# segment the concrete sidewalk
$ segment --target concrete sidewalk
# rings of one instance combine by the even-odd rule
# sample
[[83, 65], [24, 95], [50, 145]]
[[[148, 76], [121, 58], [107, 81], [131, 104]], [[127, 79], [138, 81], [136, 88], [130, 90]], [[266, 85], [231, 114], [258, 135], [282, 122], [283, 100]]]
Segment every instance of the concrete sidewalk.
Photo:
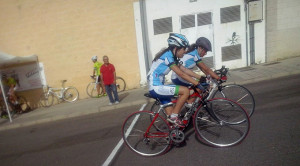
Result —
[[[140, 88], [138, 89], [130, 90], [120, 93], [119, 95], [121, 102], [117, 105], [108, 106], [108, 97], [97, 98], [83, 99], [78, 101], [74, 103], [63, 103], [46, 108], [39, 108], [34, 110], [30, 112], [19, 115], [15, 115], [13, 118], [13, 122], [11, 122], [7, 119], [0, 119], [0, 131], [10, 129], [44, 123], [73, 117], [77, 117], [81, 116], [115, 109], [120, 108], [136, 105], [141, 105], [149, 102], [149, 99], [142, 95], [147, 92], [147, 88]], [[267, 63], [231, 70], [229, 70], [229, 74], [227, 83], [231, 83], [242, 84], [252, 83], [296, 74], [300, 74], [300, 56], [273, 62]]]

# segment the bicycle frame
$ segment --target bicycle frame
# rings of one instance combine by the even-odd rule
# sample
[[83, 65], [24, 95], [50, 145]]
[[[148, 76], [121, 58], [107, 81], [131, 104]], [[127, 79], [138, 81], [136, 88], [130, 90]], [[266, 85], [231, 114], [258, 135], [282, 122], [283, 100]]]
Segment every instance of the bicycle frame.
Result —
[[65, 89], [66, 88], [53, 88], [49, 87], [49, 89], [47, 93], [49, 95], [51, 93], [55, 96], [61, 99], [63, 98], [63, 93]]
[[[188, 89], [193, 90], [194, 90], [194, 93], [191, 94], [190, 97], [194, 97], [196, 98], [194, 102], [193, 102], [191, 107], [187, 110], [184, 116], [185, 118], [186, 116], [187, 121], [189, 121], [191, 117], [195, 118], [195, 112], [196, 112], [205, 105], [206, 105], [208, 100], [212, 93], [212, 92], [202, 95], [197, 91], [195, 87], [193, 87]], [[162, 105], [160, 105], [160, 108], [157, 113], [158, 115], [161, 110], [164, 110], [165, 107], [172, 106], [177, 103], [177, 99], [173, 100], [169, 103]], [[212, 118], [214, 118], [219, 124], [220, 120], [210, 108], [206, 107], [205, 106], [205, 109], [209, 114]], [[218, 86], [215, 86], [213, 89], [217, 90]], [[185, 123], [188, 127], [188, 122]], [[157, 101], [155, 102], [160, 102], [157, 98]], [[215, 85], [217, 85], [216, 83]]]
[[[153, 137], [152, 135], [148, 135], [151, 127], [152, 127], [154, 123], [159, 116], [159, 110], [156, 114], [155, 112], [155, 115], [152, 121], [151, 122], [151, 123], [147, 129], [144, 135], [145, 138], [152, 138], [156, 137], [154, 138], [161, 137], [167, 137], [169, 134], [170, 133], [160, 132], [153, 133]], [[162, 107], [160, 110], [163, 109]]]

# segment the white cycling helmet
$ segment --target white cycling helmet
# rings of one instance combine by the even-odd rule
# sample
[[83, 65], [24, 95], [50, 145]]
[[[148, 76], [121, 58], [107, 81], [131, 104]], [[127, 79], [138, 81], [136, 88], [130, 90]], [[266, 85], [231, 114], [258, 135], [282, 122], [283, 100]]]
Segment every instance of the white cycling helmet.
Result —
[[93, 56], [91, 59], [92, 61], [96, 61], [97, 60], [97, 56]]
[[185, 47], [189, 47], [189, 42], [185, 36], [181, 34], [175, 33], [170, 33], [169, 37], [167, 41], [168, 41], [168, 45], [174, 47], [178, 47], [180, 48]]

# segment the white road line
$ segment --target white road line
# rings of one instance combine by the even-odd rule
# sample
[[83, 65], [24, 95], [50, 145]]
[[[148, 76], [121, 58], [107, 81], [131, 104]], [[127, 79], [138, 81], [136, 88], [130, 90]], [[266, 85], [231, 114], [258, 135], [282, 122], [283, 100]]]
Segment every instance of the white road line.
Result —
[[[122, 145], [124, 141], [123, 140], [122, 138], [117, 145], [113, 150], [112, 152], [103, 164], [102, 166], [108, 166], [111, 162], [118, 151]], [[134, 121], [132, 123], [126, 133], [126, 137], [128, 134], [129, 133], [130, 133], [131, 130], [134, 125], [135, 124], [138, 117], [135, 117]], [[139, 111], [145, 110], [144, 109], [147, 104], [143, 104]], [[128, 131], [129, 129], [130, 131]]]

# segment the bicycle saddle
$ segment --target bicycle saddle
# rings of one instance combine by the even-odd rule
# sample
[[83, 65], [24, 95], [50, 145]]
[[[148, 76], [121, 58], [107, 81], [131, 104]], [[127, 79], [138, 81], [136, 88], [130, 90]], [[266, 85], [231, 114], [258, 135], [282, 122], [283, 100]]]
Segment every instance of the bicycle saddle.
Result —
[[61, 80], [62, 83], [63, 81], [63, 83], [68, 81], [66, 80]]

